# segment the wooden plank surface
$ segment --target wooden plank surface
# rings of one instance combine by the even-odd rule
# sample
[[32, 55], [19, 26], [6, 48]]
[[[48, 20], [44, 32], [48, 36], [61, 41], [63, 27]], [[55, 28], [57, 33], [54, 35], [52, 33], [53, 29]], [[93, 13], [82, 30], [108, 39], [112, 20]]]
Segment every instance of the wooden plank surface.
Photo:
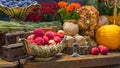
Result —
[[0, 68], [18, 68], [18, 63], [19, 65], [18, 61], [10, 62], [4, 60], [0, 58]]
[[81, 57], [74, 57], [74, 58], [69, 55], [65, 55], [54, 60], [43, 62], [38, 62], [30, 59], [28, 60], [23, 59], [21, 60], [21, 64], [23, 64], [23, 67], [26, 68], [76, 68], [87, 67], [91, 67], [104, 66], [119, 65], [120, 63], [120, 53], [110, 53], [107, 55], [84, 55]]

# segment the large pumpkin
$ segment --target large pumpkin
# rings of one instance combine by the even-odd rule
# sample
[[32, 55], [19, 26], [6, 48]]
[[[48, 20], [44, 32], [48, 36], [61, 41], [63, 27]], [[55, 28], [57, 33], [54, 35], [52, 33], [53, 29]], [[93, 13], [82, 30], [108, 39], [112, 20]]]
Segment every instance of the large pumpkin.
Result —
[[96, 32], [96, 40], [98, 44], [102, 44], [109, 48], [111, 50], [115, 50], [119, 48], [120, 46], [120, 27], [116, 25], [103, 25], [105, 26], [101, 26]]

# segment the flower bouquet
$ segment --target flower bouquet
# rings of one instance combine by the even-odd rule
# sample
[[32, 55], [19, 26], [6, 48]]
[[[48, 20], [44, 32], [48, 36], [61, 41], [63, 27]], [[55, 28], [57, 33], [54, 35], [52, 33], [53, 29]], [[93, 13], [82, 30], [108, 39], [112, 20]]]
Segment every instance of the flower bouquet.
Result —
[[56, 4], [58, 3], [52, 2], [48, 3], [44, 3], [40, 4], [41, 6], [41, 8], [36, 7], [34, 8], [33, 9], [29, 14], [27, 17], [27, 20], [30, 21], [39, 22], [37, 21], [46, 22], [56, 21], [60, 19], [60, 17], [58, 13], [57, 12], [59, 8], [60, 7]]
[[76, 20], [79, 19], [79, 14], [77, 10], [78, 9], [80, 8], [81, 4], [75, 2], [73, 3], [67, 4], [67, 2], [61, 1], [58, 3], [58, 5], [60, 8], [58, 11], [58, 12], [63, 20], [67, 20], [74, 19]]

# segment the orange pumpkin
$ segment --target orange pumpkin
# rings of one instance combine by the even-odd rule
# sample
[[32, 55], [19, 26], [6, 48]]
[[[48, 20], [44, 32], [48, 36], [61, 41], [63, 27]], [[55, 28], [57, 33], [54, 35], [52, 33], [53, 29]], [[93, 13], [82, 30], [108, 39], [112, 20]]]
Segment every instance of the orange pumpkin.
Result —
[[96, 40], [98, 44], [102, 44], [109, 48], [111, 50], [115, 50], [119, 48], [120, 46], [120, 27], [116, 25], [103, 25], [105, 26], [101, 26], [96, 32]]

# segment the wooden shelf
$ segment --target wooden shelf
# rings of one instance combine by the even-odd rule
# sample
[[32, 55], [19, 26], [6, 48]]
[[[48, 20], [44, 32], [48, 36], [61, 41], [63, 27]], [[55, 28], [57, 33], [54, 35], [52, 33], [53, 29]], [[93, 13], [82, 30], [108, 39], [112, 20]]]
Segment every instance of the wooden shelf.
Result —
[[[95, 67], [98, 68], [98, 67], [102, 68], [99, 66], [111, 66], [109, 67], [107, 68], [109, 68], [112, 66], [116, 66], [115, 65], [120, 67], [119, 65], [120, 63], [120, 53], [108, 53], [108, 55], [83, 55], [83, 57], [74, 57], [74, 58], [69, 55], [65, 55], [54, 60], [43, 62], [38, 62], [31, 59], [27, 59], [26, 61], [26, 59], [22, 59], [20, 60], [22, 65], [23, 65], [24, 68], [76, 68], [87, 67], [91, 67], [89, 68], [93, 67], [91, 68]], [[115, 67], [112, 67], [113, 68]]]

